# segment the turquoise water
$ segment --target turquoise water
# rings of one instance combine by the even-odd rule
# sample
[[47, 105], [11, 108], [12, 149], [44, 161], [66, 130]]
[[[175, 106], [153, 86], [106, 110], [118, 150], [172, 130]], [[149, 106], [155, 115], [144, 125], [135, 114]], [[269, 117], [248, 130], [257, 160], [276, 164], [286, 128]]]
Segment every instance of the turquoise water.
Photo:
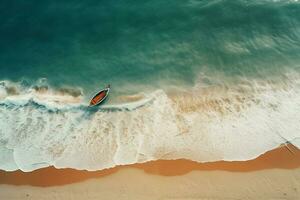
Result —
[[65, 85], [83, 88], [85, 94], [89, 95], [111, 82], [115, 93], [129, 92], [137, 92], [144, 87], [151, 88], [183, 85], [192, 86], [202, 72], [210, 74], [221, 73], [229, 77], [239, 76], [254, 77], [262, 77], [279, 74], [288, 68], [299, 69], [300, 57], [300, 4], [294, 1], [244, 1], [197, 0], [183, 1], [178, 0], [156, 1], [136, 1], [132, 0], [96, 1], [36, 1], [19, 1], [1, 2], [0, 10], [0, 80], [24, 81], [31, 84], [40, 78], [47, 78], [49, 84], [58, 87]]
[[[300, 149], [300, 2], [289, 0], [173, 0], [157, 1], [112, 0], [58, 1], [19, 0], [15, 1], [1, 1], [0, 6], [0, 169], [8, 171], [18, 170], [29, 171], [49, 166], [90, 170], [96, 170], [160, 159], [188, 159], [199, 162], [220, 161], [243, 161], [253, 159], [266, 152], [288, 142]], [[108, 102], [92, 109], [87, 106], [90, 96], [110, 83], [112, 87]]]

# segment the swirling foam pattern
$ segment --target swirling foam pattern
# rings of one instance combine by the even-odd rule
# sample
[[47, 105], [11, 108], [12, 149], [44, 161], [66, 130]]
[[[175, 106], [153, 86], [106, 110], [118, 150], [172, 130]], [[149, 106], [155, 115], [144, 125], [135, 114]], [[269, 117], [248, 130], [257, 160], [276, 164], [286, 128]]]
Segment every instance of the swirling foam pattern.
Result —
[[252, 159], [286, 142], [290, 142], [300, 148], [300, 90], [299, 77], [294, 74], [283, 82], [271, 82], [263, 80], [241, 81], [237, 84], [228, 86], [206, 86], [201, 81], [187, 92], [179, 89], [175, 92], [166, 92], [162, 90], [158, 90], [146, 95], [143, 99], [123, 105], [108, 105], [95, 109], [86, 107], [80, 96], [75, 97], [67, 93], [62, 94], [48, 90], [44, 91], [28, 90], [9, 95], [7, 84], [1, 88], [0, 119], [0, 168], [9, 171], [20, 169], [24, 171], [30, 171], [49, 166], [54, 166], [58, 168], [70, 168], [92, 170], [99, 170], [116, 166], [143, 162], [160, 159], [176, 159], [183, 158], [201, 162], [224, 160], [230, 161]]

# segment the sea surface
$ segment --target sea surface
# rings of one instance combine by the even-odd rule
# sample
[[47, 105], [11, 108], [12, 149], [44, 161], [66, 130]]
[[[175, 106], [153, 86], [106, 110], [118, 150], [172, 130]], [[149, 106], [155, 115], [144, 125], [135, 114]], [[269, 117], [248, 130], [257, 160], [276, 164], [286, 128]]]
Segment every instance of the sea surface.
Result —
[[[173, 159], [184, 158], [200, 162], [244, 160], [254, 159], [260, 155], [283, 144], [291, 143], [300, 148], [300, 2], [293, 0], [164, 0], [141, 1], [129, 0], [44, 1], [28, 0], [24, 1], [4, 1], [0, 3], [0, 169], [8, 171], [20, 170], [29, 171], [49, 166], [91, 170], [99, 170], [116, 166], [160, 159]], [[90, 97], [110, 83], [112, 92], [104, 105], [93, 109], [87, 107]]]

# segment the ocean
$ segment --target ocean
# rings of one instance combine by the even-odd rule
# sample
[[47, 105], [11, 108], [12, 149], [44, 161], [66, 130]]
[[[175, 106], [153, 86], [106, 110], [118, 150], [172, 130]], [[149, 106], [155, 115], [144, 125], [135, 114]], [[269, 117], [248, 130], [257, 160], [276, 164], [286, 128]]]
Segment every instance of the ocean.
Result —
[[[29, 171], [49, 166], [91, 170], [99, 170], [116, 166], [162, 159], [188, 159], [200, 162], [246, 160], [252, 159], [285, 143], [291, 143], [300, 148], [300, 3], [295, 0], [187, 0], [143, 1], [125, 0], [97, 1], [93, 0], [79, 1], [6, 1], [0, 3], [0, 169], [8, 171], [18, 170]], [[108, 100], [98, 108], [88, 108], [89, 99], [107, 84], [111, 84], [111, 92]]]

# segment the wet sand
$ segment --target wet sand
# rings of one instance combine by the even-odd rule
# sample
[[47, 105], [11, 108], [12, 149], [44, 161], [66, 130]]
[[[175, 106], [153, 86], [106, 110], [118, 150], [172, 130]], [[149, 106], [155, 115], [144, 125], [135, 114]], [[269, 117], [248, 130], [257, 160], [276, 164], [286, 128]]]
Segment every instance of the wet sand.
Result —
[[214, 171], [216, 170], [234, 172], [246, 172], [270, 169], [295, 169], [300, 167], [300, 150], [290, 144], [288, 147], [284, 146], [270, 151], [253, 160], [245, 161], [238, 161], [230, 162], [222, 161], [206, 163], [200, 163], [188, 160], [180, 159], [182, 160], [161, 160], [144, 163], [125, 166], [120, 166], [109, 169], [97, 171], [89, 171], [69, 169], [58, 169], [51, 167], [41, 169], [30, 172], [23, 172], [19, 170], [14, 172], [10, 172], [0, 171], [0, 184], [21, 185], [46, 186], [64, 185], [82, 181], [94, 178], [99, 178], [110, 175], [117, 172], [117, 171], [129, 168], [136, 168], [145, 171], [146, 173], [165, 176], [178, 176], [186, 174], [192, 171]]
[[34, 171], [35, 172], [25, 173], [20, 171], [12, 172], [0, 172], [0, 199], [296, 199], [300, 199], [300, 150], [292, 146], [289, 146], [292, 152], [285, 147], [283, 147], [270, 151], [254, 160], [239, 162], [226, 162], [198, 163], [186, 160], [177, 160], [169, 161], [163, 160], [127, 166], [122, 166], [105, 170], [92, 172], [69, 169], [56, 169], [51, 167]]

